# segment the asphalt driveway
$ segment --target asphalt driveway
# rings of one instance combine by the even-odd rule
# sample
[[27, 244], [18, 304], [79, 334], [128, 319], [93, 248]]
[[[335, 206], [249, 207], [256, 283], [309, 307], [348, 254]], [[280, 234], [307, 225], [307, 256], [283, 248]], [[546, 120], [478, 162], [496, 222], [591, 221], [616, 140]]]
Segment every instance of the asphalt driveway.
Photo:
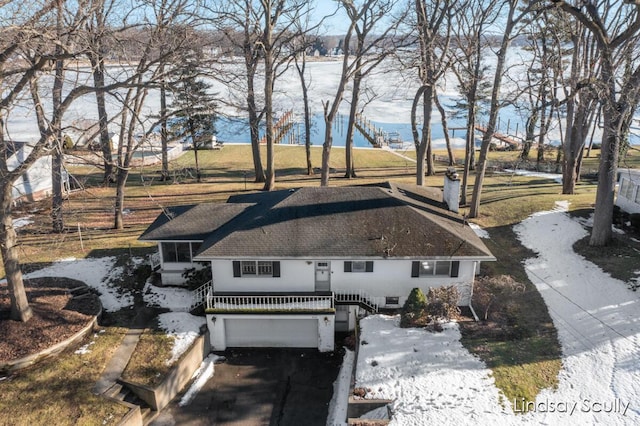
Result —
[[166, 408], [151, 425], [158, 426], [187, 425], [197, 426], [206, 425], [252, 426], [257, 425], [285, 426], [290, 425], [325, 425], [328, 412], [328, 405], [333, 393], [333, 385], [339, 370], [342, 356], [331, 353], [320, 353], [316, 350], [290, 349], [239, 349], [226, 351], [223, 355], [227, 361], [215, 365], [215, 373], [190, 404], [184, 407], [178, 407], [179, 396]]

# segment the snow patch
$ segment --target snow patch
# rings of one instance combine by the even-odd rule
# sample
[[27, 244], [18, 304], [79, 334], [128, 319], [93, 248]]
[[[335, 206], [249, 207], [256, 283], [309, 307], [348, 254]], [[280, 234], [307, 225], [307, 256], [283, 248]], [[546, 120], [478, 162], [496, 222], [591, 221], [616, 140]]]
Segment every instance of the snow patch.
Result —
[[347, 424], [345, 420], [347, 416], [349, 393], [355, 355], [353, 351], [346, 349], [338, 376], [333, 385], [333, 393], [332, 398], [329, 404], [326, 426], [342, 426]]
[[194, 381], [178, 403], [181, 408], [189, 404], [195, 397], [201, 389], [214, 374], [214, 363], [225, 358], [214, 354], [209, 354], [203, 361], [198, 369], [194, 373], [192, 378]]
[[189, 309], [193, 300], [192, 292], [185, 288], [169, 287], [160, 287], [153, 285], [148, 279], [143, 290], [143, 300], [147, 306], [155, 306], [172, 310], [173, 311], [185, 311]]
[[356, 387], [368, 389], [367, 398], [391, 399], [392, 424], [398, 425], [413, 424], [467, 424], [479, 421], [483, 423], [494, 422], [504, 423], [514, 417], [501, 403], [501, 394], [495, 385], [490, 371], [481, 361], [470, 354], [460, 343], [460, 332], [456, 323], [444, 323], [442, 333], [433, 333], [419, 328], [399, 328], [399, 316], [375, 315], [361, 320], [361, 340], [356, 370]]
[[480, 226], [474, 223], [469, 223], [470, 228], [475, 232], [478, 237], [485, 239], [490, 239], [490, 236], [488, 232]]
[[134, 305], [134, 299], [130, 290], [121, 288], [110, 283], [113, 278], [112, 273], [116, 259], [115, 257], [104, 257], [102, 258], [90, 258], [84, 259], [68, 258], [62, 259], [45, 268], [26, 274], [25, 278], [58, 277], [64, 277], [78, 280], [83, 282], [100, 293], [100, 299], [104, 310], [108, 312], [114, 312]]
[[160, 328], [166, 331], [168, 336], [174, 337], [174, 345], [172, 349], [172, 357], [167, 361], [167, 365], [173, 364], [180, 358], [182, 354], [188, 350], [200, 333], [200, 329], [205, 323], [205, 317], [195, 316], [185, 312], [169, 312], [158, 315], [158, 321]]
[[570, 407], [575, 407], [574, 413], [542, 412], [528, 413], [522, 417], [527, 420], [547, 424], [640, 424], [640, 412], [637, 403], [640, 393], [640, 366], [637, 362], [640, 352], [640, 300], [637, 293], [630, 291], [622, 281], [613, 278], [598, 267], [572, 251], [573, 244], [588, 234], [579, 220], [573, 220], [567, 213], [568, 203], [559, 203], [554, 210], [533, 215], [513, 228], [523, 245], [538, 253], [538, 257], [526, 260], [525, 267], [529, 278], [544, 298], [557, 330], [563, 353], [563, 368], [559, 376], [558, 389], [543, 390], [534, 403], [549, 407], [548, 402], [567, 402]]
[[558, 183], [562, 183], [562, 174], [550, 173], [541, 172], [524, 170], [518, 169], [505, 169], [505, 172], [514, 174], [522, 176], [534, 177], [538, 177], [553, 180]]
[[26, 217], [16, 218], [18, 219], [13, 219], [12, 224], [14, 229], [18, 229], [33, 223], [33, 221], [29, 219], [33, 216], [24, 216]]

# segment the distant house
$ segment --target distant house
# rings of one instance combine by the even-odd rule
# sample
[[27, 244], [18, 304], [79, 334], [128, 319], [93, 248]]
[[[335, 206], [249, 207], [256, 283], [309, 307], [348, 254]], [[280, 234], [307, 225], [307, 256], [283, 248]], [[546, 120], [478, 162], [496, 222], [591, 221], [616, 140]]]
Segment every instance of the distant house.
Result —
[[334, 348], [334, 331], [353, 330], [358, 313], [401, 307], [412, 289], [455, 285], [461, 294], [459, 305], [470, 306], [475, 276], [481, 261], [495, 261], [494, 257], [481, 240], [460, 216], [448, 210], [439, 189], [390, 183], [380, 187], [308, 187], [295, 190], [234, 196], [225, 203], [208, 203], [170, 208], [160, 215], [141, 236], [141, 240], [157, 242], [159, 250], [156, 265], [164, 284], [183, 284], [182, 272], [200, 262], [211, 268], [212, 282], [199, 291], [203, 295], [212, 348], [220, 351], [228, 347], [312, 347], [327, 351]]
[[628, 213], [640, 213], [640, 169], [619, 169], [618, 172], [619, 176], [618, 183], [618, 191], [615, 204]]
[[[39, 158], [14, 182], [12, 190], [12, 196], [14, 204], [44, 199], [52, 195], [52, 159], [50, 155], [46, 155]], [[24, 142], [14, 142], [7, 144], [8, 154], [7, 167], [12, 171], [25, 161], [31, 151], [32, 147], [28, 144]], [[62, 181], [63, 179], [63, 190], [68, 192], [69, 186], [68, 177], [67, 173], [63, 170]]]

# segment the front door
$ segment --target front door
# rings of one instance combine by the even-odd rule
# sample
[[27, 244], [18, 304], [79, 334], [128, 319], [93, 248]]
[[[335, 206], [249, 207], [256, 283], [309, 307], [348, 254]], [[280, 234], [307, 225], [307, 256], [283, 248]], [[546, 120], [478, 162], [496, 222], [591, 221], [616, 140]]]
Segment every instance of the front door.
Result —
[[330, 291], [331, 289], [330, 279], [331, 275], [330, 262], [325, 261], [323, 262], [315, 262], [315, 291]]

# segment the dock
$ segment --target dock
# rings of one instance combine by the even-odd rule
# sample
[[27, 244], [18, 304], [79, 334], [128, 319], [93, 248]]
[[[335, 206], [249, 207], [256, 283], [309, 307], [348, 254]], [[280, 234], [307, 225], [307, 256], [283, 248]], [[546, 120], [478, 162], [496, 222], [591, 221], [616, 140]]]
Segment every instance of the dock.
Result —
[[[508, 146], [512, 149], [519, 149], [521, 146], [521, 142], [510, 136], [502, 134], [498, 132], [494, 132], [492, 138], [497, 140]], [[486, 127], [480, 126], [481, 125], [476, 125], [474, 130], [478, 131], [484, 135], [487, 131]]]

